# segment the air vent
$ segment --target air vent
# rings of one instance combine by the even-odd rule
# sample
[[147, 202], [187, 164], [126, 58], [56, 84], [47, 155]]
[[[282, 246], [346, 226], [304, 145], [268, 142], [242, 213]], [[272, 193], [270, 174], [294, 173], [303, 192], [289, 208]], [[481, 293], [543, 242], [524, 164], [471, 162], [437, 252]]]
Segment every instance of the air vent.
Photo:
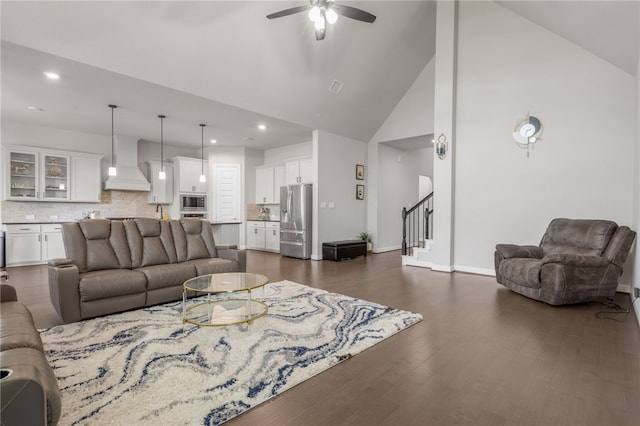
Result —
[[330, 86], [328, 90], [336, 94], [339, 93], [343, 86], [343, 83], [337, 80], [334, 80]]

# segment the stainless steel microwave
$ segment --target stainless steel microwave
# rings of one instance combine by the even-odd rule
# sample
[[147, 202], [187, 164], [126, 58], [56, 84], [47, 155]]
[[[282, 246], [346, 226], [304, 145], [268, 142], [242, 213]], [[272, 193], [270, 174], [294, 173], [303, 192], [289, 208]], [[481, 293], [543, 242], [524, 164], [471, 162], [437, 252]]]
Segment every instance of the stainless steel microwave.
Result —
[[181, 207], [181, 211], [206, 211], [207, 207], [206, 206], [206, 196], [182, 195], [180, 197]]

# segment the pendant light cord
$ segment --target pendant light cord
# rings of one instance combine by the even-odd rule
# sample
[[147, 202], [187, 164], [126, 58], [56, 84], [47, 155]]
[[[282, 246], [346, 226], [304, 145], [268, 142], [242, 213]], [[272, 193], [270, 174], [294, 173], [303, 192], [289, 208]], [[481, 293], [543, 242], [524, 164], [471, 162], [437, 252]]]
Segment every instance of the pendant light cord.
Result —
[[157, 116], [161, 119], [161, 171], [165, 172], [164, 171], [164, 167], [163, 152], [163, 119], [167, 116], [163, 115], [161, 115]]
[[205, 128], [206, 124], [200, 124], [201, 128], [201, 175], [204, 175], [204, 153], [203, 155], [204, 147], [204, 126]]
[[114, 167], [114, 116], [114, 109], [117, 108], [117, 105], [110, 104], [108, 105], [111, 109], [111, 116], [112, 114], [111, 121], [111, 134], [112, 138], [111, 143], [112, 152], [111, 161], [111, 167]]

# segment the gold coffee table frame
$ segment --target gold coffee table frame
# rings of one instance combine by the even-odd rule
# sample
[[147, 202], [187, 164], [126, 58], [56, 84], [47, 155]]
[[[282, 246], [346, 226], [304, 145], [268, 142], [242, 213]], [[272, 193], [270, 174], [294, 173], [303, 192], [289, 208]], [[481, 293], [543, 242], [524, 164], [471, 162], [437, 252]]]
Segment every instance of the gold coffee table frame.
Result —
[[[268, 308], [263, 301], [252, 299], [252, 290], [263, 288], [270, 281], [267, 276], [260, 274], [239, 272], [235, 273], [224, 273], [201, 275], [183, 282], [183, 323], [189, 323], [201, 326], [222, 326], [246, 323], [250, 325], [252, 321], [266, 315]], [[207, 300], [187, 307], [188, 292], [207, 294]], [[234, 294], [247, 292], [247, 298], [229, 298], [217, 297], [212, 300], [211, 295]]]

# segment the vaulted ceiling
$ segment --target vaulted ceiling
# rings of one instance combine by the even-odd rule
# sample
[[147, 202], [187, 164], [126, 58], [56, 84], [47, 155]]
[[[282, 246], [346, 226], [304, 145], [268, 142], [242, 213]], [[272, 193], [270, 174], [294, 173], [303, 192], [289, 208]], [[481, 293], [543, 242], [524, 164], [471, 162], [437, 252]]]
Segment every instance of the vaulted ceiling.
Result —
[[[267, 21], [267, 14], [306, 3], [302, 1], [261, 1], [55, 2], [1, 2], [2, 26], [2, 119], [101, 134], [110, 134], [110, 103], [116, 104], [116, 132], [152, 141], [160, 139], [158, 114], [165, 114], [165, 142], [198, 146], [200, 141], [199, 122], [208, 124], [206, 138], [216, 138], [220, 145], [266, 148], [311, 140], [311, 129], [319, 129], [368, 142], [435, 53], [435, 1], [341, 1], [378, 16], [373, 25], [342, 17], [328, 29], [325, 41], [315, 41], [312, 24], [303, 13]], [[638, 6], [636, 2], [507, 2], [499, 3], [600, 56], [629, 73], [634, 74], [638, 59]], [[57, 82], [46, 81], [41, 72], [51, 69], [62, 74]], [[335, 79], [344, 84], [338, 94], [328, 90]], [[267, 124], [266, 132], [256, 129], [258, 123]], [[41, 111], [28, 111], [27, 106], [39, 107]]]

